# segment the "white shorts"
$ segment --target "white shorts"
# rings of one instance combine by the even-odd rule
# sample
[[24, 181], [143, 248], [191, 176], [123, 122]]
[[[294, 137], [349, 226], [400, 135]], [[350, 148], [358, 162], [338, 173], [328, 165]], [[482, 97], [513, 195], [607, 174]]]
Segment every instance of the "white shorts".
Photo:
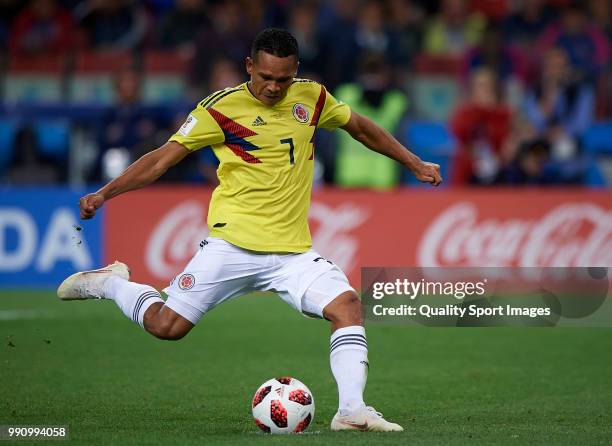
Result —
[[271, 291], [276, 293], [286, 302], [307, 316], [322, 317], [323, 308], [341, 294], [347, 291], [354, 291], [342, 270], [313, 250], [298, 254], [276, 254], [260, 253], [243, 249], [216, 237], [208, 237], [200, 246], [199, 250], [186, 266], [183, 272], [176, 276], [164, 291], [168, 296], [166, 306], [194, 324], [207, 312], [216, 306], [230, 299], [255, 291]]

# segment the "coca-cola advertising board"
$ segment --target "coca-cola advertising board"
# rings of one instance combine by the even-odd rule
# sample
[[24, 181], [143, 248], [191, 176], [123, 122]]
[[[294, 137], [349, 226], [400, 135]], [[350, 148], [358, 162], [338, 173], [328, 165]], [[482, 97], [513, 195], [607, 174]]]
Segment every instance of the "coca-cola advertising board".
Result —
[[[576, 190], [508, 189], [461, 190], [415, 189], [384, 192], [329, 189], [320, 189], [313, 193], [310, 215], [310, 223], [314, 246], [321, 255], [335, 262], [345, 271], [354, 286], [359, 286], [359, 274], [361, 266], [442, 266], [446, 267], [501, 266], [612, 266], [612, 193], [607, 191]], [[107, 202], [105, 232], [107, 261], [122, 260], [132, 267], [133, 280], [163, 286], [182, 269], [198, 248], [200, 241], [207, 236], [206, 218], [211, 190], [191, 187], [158, 187], [133, 192]]]

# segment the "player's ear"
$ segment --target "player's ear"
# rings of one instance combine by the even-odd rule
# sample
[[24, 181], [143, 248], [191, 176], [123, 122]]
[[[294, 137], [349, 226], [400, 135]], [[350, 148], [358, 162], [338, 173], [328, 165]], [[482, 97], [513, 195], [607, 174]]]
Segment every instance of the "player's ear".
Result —
[[245, 63], [246, 67], [246, 70], [249, 75], [252, 75], [253, 69], [253, 65], [254, 63], [252, 58], [250, 57], [246, 57]]

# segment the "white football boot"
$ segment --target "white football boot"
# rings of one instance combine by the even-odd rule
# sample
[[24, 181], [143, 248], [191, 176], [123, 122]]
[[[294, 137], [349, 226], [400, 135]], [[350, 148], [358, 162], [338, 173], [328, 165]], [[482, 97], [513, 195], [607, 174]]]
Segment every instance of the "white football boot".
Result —
[[126, 280], [130, 280], [130, 271], [126, 264], [116, 261], [114, 263], [102, 268], [94, 270], [79, 272], [73, 274], [64, 280], [57, 290], [57, 294], [60, 299], [65, 300], [104, 299], [103, 292], [105, 282], [111, 275], [116, 275]]
[[403, 431], [403, 427], [398, 424], [389, 422], [384, 419], [381, 413], [376, 411], [373, 407], [368, 406], [359, 409], [349, 415], [344, 416], [337, 412], [331, 423], [331, 431], [350, 430], [382, 432]]

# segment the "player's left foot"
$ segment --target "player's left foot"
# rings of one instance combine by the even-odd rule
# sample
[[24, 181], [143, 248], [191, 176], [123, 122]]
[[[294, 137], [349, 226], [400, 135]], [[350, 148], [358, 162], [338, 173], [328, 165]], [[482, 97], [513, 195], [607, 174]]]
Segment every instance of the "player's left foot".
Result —
[[398, 424], [389, 422], [383, 418], [382, 414], [376, 411], [373, 407], [368, 406], [357, 410], [349, 415], [341, 415], [338, 411], [331, 422], [331, 430], [335, 431], [344, 430], [350, 430], [369, 431], [380, 432], [403, 431], [403, 427]]
[[100, 269], [80, 272], [73, 274], [64, 280], [57, 290], [57, 296], [63, 300], [104, 299], [103, 293], [104, 283], [110, 276], [115, 275], [127, 280], [130, 278], [130, 272], [128, 267], [123, 263], [116, 261], [114, 263]]

